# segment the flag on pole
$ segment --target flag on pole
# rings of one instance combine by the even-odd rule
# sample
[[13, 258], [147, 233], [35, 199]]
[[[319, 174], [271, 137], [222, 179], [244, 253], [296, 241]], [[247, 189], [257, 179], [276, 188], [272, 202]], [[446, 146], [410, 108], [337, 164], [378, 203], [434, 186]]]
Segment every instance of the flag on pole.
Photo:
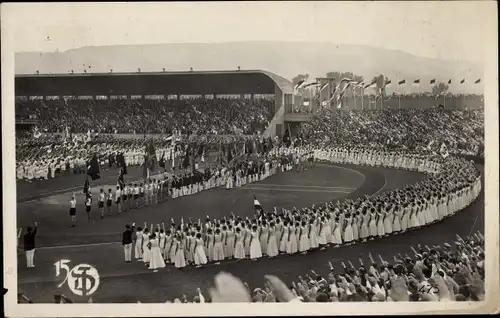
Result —
[[477, 79], [474, 83], [475, 84], [477, 84], [481, 82], [481, 79]]
[[450, 85], [452, 83], [452, 79], [449, 79], [448, 84]]
[[414, 79], [413, 86], [419, 86], [420, 82], [420, 79], [416, 79], [415, 81]]
[[431, 79], [430, 84], [432, 84], [430, 85], [435, 84], [436, 80], [437, 79]]
[[385, 87], [390, 87], [391, 86], [391, 82], [393, 81], [389, 80], [385, 82]]
[[100, 169], [98, 161], [97, 156], [95, 153], [90, 161], [90, 165], [89, 163], [87, 170], [87, 175], [89, 175], [93, 181], [100, 178]]
[[124, 171], [122, 167], [119, 172], [118, 180], [118, 184], [121, 190], [123, 190], [125, 186], [124, 177]]
[[305, 82], [305, 80], [302, 80], [298, 81], [294, 88], [296, 90], [297, 90], [304, 86]]
[[254, 194], [254, 207], [257, 213], [259, 213], [261, 216], [264, 212], [264, 210], [262, 206]]
[[309, 83], [303, 86], [305, 88], [307, 87], [320, 85], [320, 83], [318, 82], [313, 82]]
[[406, 80], [404, 79], [398, 82], [399, 87], [400, 86], [404, 86], [406, 84]]
[[87, 195], [89, 191], [90, 187], [90, 183], [87, 176], [86, 177], [84, 185], [83, 192], [83, 193]]
[[465, 83], [465, 79], [462, 79], [460, 82], [460, 84], [464, 84]]

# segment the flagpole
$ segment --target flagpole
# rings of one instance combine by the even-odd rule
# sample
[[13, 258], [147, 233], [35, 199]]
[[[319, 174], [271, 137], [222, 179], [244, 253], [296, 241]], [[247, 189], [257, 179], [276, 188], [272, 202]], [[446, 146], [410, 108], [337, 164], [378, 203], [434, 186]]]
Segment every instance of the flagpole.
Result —
[[446, 94], [443, 94], [444, 105], [444, 109], [446, 109]]
[[400, 100], [400, 94], [398, 94], [398, 109], [401, 109]]
[[361, 95], [362, 99], [361, 101], [362, 103], [361, 102], [362, 112], [364, 109], [364, 86], [362, 89], [362, 97]]
[[353, 90], [354, 106], [354, 110], [356, 110], [356, 86], [353, 86]]

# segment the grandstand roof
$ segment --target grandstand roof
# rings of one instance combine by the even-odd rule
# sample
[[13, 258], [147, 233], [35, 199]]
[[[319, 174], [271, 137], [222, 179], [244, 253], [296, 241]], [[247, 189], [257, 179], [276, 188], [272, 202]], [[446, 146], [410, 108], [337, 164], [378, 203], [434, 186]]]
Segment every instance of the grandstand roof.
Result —
[[109, 73], [42, 74], [24, 74], [15, 76], [15, 96], [45, 96], [68, 95], [82, 96], [89, 95], [93, 96], [100, 95], [163, 95], [176, 94], [187, 95], [210, 94], [275, 94], [276, 85], [284, 93], [292, 94], [292, 83], [286, 79], [276, 74], [261, 70], [235, 70], [231, 71], [207, 71], [161, 72]]

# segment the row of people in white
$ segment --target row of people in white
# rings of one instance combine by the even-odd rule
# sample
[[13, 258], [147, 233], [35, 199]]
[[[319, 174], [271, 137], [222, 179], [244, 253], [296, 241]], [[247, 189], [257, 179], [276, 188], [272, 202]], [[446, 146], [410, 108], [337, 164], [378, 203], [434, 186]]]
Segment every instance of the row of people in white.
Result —
[[[202, 265], [207, 261], [218, 262], [224, 259], [233, 258], [240, 259], [247, 258], [256, 259], [264, 255], [273, 257], [281, 253], [292, 254], [330, 245], [351, 244], [355, 242], [400, 233], [439, 221], [466, 207], [479, 195], [481, 188], [480, 177], [473, 164], [462, 159], [450, 158], [443, 162], [436, 158], [424, 158], [415, 164], [411, 164], [414, 157], [401, 154], [394, 156], [390, 154], [379, 154], [383, 157], [397, 159], [385, 161], [378, 157], [371, 157], [388, 166], [395, 162], [403, 162], [399, 166], [432, 173], [434, 176], [412, 186], [406, 192], [398, 190], [381, 194], [379, 198], [384, 204], [374, 205], [370, 198], [361, 198], [356, 202], [347, 200], [341, 205], [326, 204], [325, 207], [288, 211], [281, 215], [273, 215], [263, 219], [245, 220], [232, 216], [229, 220], [215, 221], [208, 220], [203, 224], [186, 224], [182, 221], [180, 226], [167, 229], [158, 227], [159, 246], [165, 259], [178, 267], [182, 267], [186, 264]], [[136, 257], [143, 257], [141, 252], [149, 234], [144, 234], [140, 229], [137, 233], [136, 248]], [[330, 151], [328, 156], [321, 156], [322, 160], [331, 161], [338, 160], [334, 151]], [[450, 191], [439, 193], [442, 186], [441, 181], [448, 185]], [[364, 157], [362, 150], [358, 149], [358, 156]]]

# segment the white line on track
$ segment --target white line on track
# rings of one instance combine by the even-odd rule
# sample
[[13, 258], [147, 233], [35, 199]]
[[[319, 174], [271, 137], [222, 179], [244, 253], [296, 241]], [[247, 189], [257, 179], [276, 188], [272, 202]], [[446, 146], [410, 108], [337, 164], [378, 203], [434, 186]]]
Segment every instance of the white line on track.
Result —
[[347, 191], [328, 189], [322, 189], [324, 190], [318, 189], [294, 189], [290, 188], [286, 189], [274, 188], [268, 187], [270, 188], [258, 187], [246, 187], [242, 188], [236, 188], [236, 190], [240, 189], [243, 190], [272, 191], [293, 192], [311, 192], [316, 193], [314, 192], [335, 193], [344, 193], [348, 194], [354, 191], [351, 190]]
[[[275, 184], [259, 183], [261, 184], [257, 184], [250, 186], [253, 187], [264, 187], [268, 186], [275, 187], [283, 187], [287, 188], [291, 187], [300, 188], [311, 188], [330, 189], [336, 189], [351, 190], [355, 190], [358, 188], [345, 187], [341, 187], [315, 186], [295, 185], [287, 185]], [[247, 186], [243, 186], [244, 189]]]
[[53, 246], [41, 247], [37, 247], [36, 250], [45, 250], [56, 249], [75, 248], [88, 247], [97, 246], [110, 245], [117, 244], [121, 244], [120, 240], [116, 242], [112, 242], [96, 243], [89, 244], [73, 245], [65, 245]]

